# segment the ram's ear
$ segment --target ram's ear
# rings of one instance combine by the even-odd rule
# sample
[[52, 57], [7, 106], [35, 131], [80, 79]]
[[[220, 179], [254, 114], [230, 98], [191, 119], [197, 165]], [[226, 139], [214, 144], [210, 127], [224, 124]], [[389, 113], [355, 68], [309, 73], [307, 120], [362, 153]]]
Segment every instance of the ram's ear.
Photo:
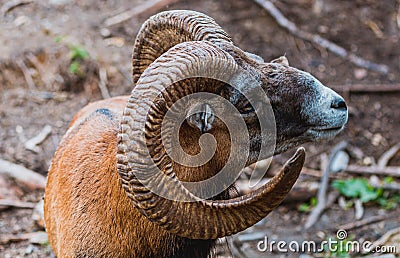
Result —
[[199, 104], [194, 104], [190, 109], [188, 113], [187, 121], [189, 125], [200, 130], [201, 133], [205, 133], [212, 129], [215, 118], [215, 115], [213, 110], [209, 104], [207, 103], [201, 103]]
[[289, 66], [289, 63], [287, 58], [285, 57], [287, 56], [282, 56], [280, 57], [275, 59], [270, 62], [273, 63], [277, 63], [282, 64], [288, 66]]

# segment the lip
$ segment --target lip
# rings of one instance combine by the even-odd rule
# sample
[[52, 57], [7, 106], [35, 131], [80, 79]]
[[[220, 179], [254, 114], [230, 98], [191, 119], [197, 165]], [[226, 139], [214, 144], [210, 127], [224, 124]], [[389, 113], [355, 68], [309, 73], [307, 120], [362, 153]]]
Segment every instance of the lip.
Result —
[[341, 131], [343, 130], [344, 126], [343, 124], [343, 126], [331, 127], [315, 127], [308, 129], [308, 133], [318, 139], [322, 139], [331, 138], [335, 136]]
[[342, 130], [344, 126], [338, 126], [336, 127], [316, 127], [310, 128], [310, 130], [318, 132], [331, 132], [338, 131]]

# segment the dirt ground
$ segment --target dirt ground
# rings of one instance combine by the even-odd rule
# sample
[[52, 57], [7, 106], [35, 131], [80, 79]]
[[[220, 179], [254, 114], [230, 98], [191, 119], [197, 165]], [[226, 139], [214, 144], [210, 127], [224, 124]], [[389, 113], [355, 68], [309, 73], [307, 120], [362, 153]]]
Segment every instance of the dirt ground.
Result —
[[[105, 19], [145, 2], [137, 0], [104, 1], [56, 0], [35, 1], [4, 11], [8, 1], [0, 0], [0, 68], [0, 158], [23, 166], [46, 176], [53, 155], [74, 114], [87, 103], [103, 98], [99, 88], [99, 70], [107, 71], [107, 87], [112, 97], [131, 92], [130, 63], [132, 45], [141, 24], [152, 12], [136, 16], [124, 22], [108, 27], [104, 25]], [[252, 0], [196, 0], [182, 0], [159, 10], [190, 9], [200, 11], [214, 18], [232, 37], [236, 45], [245, 50], [261, 56], [267, 61], [285, 54], [291, 65], [312, 73], [327, 86], [350, 85], [400, 85], [400, 2], [395, 0], [378, 1], [372, 0], [338, 1], [330, 0], [295, 0], [273, 1], [278, 9], [301, 29], [321, 36], [341, 46], [352, 53], [365, 59], [389, 66], [389, 72], [385, 74], [361, 68], [317, 45], [296, 37], [279, 26], [269, 14]], [[320, 155], [329, 152], [336, 143], [346, 139], [357, 155], [351, 155], [350, 164], [367, 165], [376, 162], [383, 153], [399, 142], [400, 120], [400, 91], [364, 93], [341, 92], [349, 105], [349, 122], [344, 132], [330, 142], [305, 145], [307, 152], [306, 168], [321, 171]], [[277, 240], [314, 240], [320, 242], [335, 234], [341, 226], [355, 221], [353, 207], [345, 210], [336, 201], [311, 229], [306, 230], [302, 227], [309, 214], [297, 211], [299, 203], [285, 203], [265, 219], [245, 232], [228, 239], [230, 249], [223, 243], [216, 249], [221, 257], [266, 257], [267, 253], [257, 252], [257, 243], [264, 235]], [[399, 207], [389, 210], [380, 208], [378, 204], [366, 204], [363, 219], [381, 215], [383, 220], [350, 229], [348, 233], [354, 239], [377, 240], [390, 230], [400, 228]], [[20, 235], [41, 230], [31, 219], [32, 209], [0, 209], [0, 236]], [[0, 237], [0, 257], [54, 257], [47, 243], [38, 244], [28, 240], [2, 241]], [[42, 198], [43, 190], [35, 190], [0, 174], [0, 199], [13, 199], [36, 203]], [[38, 134], [46, 124], [52, 127], [51, 133], [35, 152], [25, 149], [24, 142]], [[79, 73], [71, 73], [70, 49], [78, 45], [88, 51], [90, 57], [79, 62]], [[389, 166], [400, 166], [400, 152], [389, 161]], [[299, 180], [319, 182], [319, 177], [303, 176]], [[284, 154], [273, 164], [275, 168], [281, 159], [289, 157], [290, 152]], [[287, 256], [296, 257], [300, 254], [283, 254], [273, 253], [276, 257]], [[256, 235], [261, 236], [251, 240], [244, 238]], [[395, 242], [400, 253], [399, 236]], [[384, 178], [378, 174], [378, 179]]]

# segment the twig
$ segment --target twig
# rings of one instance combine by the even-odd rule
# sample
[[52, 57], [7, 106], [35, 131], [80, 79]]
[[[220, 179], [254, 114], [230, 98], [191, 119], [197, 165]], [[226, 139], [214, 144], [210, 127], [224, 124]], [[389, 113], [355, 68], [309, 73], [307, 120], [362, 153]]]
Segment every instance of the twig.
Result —
[[33, 188], [35, 188], [44, 189], [46, 184], [46, 178], [43, 176], [39, 174], [20, 165], [19, 165], [0, 159], [0, 174], [4, 174], [17, 180]]
[[395, 216], [394, 214], [383, 214], [385, 215], [380, 215], [369, 217], [365, 219], [353, 222], [339, 226], [339, 228], [347, 231], [358, 228], [363, 227], [363, 226], [378, 222], [391, 218]]
[[327, 203], [326, 203], [329, 179], [330, 169], [330, 163], [325, 153], [325, 156], [321, 155], [321, 166], [323, 169], [322, 176], [320, 180], [320, 186], [317, 195], [317, 204], [313, 209], [310, 214], [305, 224], [305, 229], [307, 229], [314, 225], [319, 218], [320, 216], [327, 206]]
[[39, 74], [46, 87], [50, 89], [53, 82], [55, 78], [54, 74], [46, 67], [43, 65], [35, 55], [31, 53], [27, 53], [26, 57], [33, 66], [35, 67]]
[[379, 168], [383, 168], [386, 167], [391, 158], [400, 150], [400, 143], [398, 143], [382, 154], [377, 163], [377, 165]]
[[319, 201], [317, 204], [317, 205], [312, 211], [307, 219], [306, 223], [304, 227], [306, 229], [308, 229], [312, 227], [318, 220], [321, 215], [325, 210], [328, 207], [332, 206], [335, 202], [339, 196], [339, 193], [337, 192], [333, 192], [329, 193], [324, 204], [325, 205], [318, 205]]
[[[314, 169], [306, 167], [303, 167], [302, 171], [301, 173], [308, 176], [321, 178], [322, 176], [322, 172], [319, 170]], [[330, 173], [329, 176], [329, 178], [337, 179], [344, 178], [343, 173], [336, 173], [334, 174]]]
[[317, 204], [310, 214], [305, 224], [305, 228], [307, 229], [311, 227], [316, 223], [323, 211], [335, 201], [338, 195], [335, 191], [333, 194], [329, 194], [330, 199], [327, 196], [329, 185], [329, 177], [331, 164], [334, 159], [336, 154], [340, 151], [344, 149], [349, 144], [345, 141], [342, 141], [335, 146], [330, 153], [328, 161], [323, 166], [324, 170], [322, 176], [320, 186], [317, 197]]
[[262, 231], [255, 231], [257, 232], [249, 233], [239, 233], [237, 236], [238, 241], [241, 242], [249, 242], [261, 240], [265, 239], [266, 233]]
[[395, 192], [400, 192], [400, 183], [399, 183], [391, 182], [393, 183], [389, 183], [377, 184], [371, 183], [371, 187], [372, 186], [376, 188], [381, 188], [381, 189], [390, 191]]
[[131, 74], [123, 68], [119, 66], [118, 68], [117, 66], [117, 68], [119, 72], [124, 78], [127, 84], [130, 85], [131, 83]]
[[287, 19], [275, 6], [271, 1], [265, 0], [253, 0], [265, 9], [276, 21], [280, 26], [286, 29], [291, 33], [296, 36], [304, 40], [311, 42], [320, 46], [345, 59], [349, 61], [358, 66], [385, 74], [389, 73], [389, 67], [385, 65], [381, 64], [377, 64], [364, 59], [354, 54], [350, 53], [342, 47], [318, 35], [312, 34], [308, 32], [301, 30], [292, 22]]
[[[373, 187], [378, 188], [382, 188], [383, 190], [387, 190], [391, 191], [400, 192], [400, 184], [398, 183], [385, 183], [383, 184], [372, 184]], [[321, 178], [320, 177], [322, 176], [321, 171], [312, 169], [311, 168], [303, 167], [302, 172], [303, 176], [304, 175]], [[346, 170], [341, 173], [333, 174], [329, 174], [329, 178], [334, 179], [341, 179], [346, 178], [352, 174], [350, 173], [346, 173]], [[297, 191], [302, 192], [303, 188], [296, 190], [296, 186], [293, 188], [294, 192], [294, 196], [291, 198], [289, 198], [289, 201], [296, 200]], [[376, 172], [371, 174], [381, 175], [380, 171], [376, 171]], [[366, 167], [364, 167], [360, 166], [361, 170]], [[307, 189], [311, 192], [309, 193], [312, 194], [312, 190]], [[291, 191], [288, 196], [287, 199], [290, 195]], [[308, 195], [304, 194], [304, 197]], [[286, 202], [286, 199], [283, 201]], [[362, 174], [362, 172], [358, 173]]]
[[396, 17], [397, 15], [396, 19], [397, 17], [396, 21], [397, 19], [397, 25], [400, 31], [400, 1], [398, 1], [399, 3], [397, 14]]
[[230, 236], [226, 238], [231, 251], [232, 257], [238, 257], [247, 258], [247, 255], [244, 254], [240, 248], [240, 247], [237, 242], [234, 238], [236, 237], [234, 236]]
[[356, 220], [360, 220], [363, 217], [364, 213], [364, 208], [362, 203], [360, 199], [356, 199], [354, 204], [355, 212], [355, 218]]
[[17, 136], [18, 134], [18, 139], [23, 143], [25, 143], [27, 140], [26, 136], [25, 136], [23, 127], [21, 125], [17, 125], [15, 131], [16, 129]]
[[40, 148], [37, 145], [41, 144], [50, 134], [52, 130], [52, 127], [46, 124], [39, 134], [27, 141], [26, 141], [24, 145], [26, 149], [30, 150], [36, 153], [40, 152]]
[[8, 12], [18, 6], [28, 4], [33, 2], [33, 0], [12, 0], [3, 4], [1, 8], [0, 7], [0, 12], [3, 17], [7, 12]]
[[339, 143], [332, 149], [330, 156], [329, 154], [329, 159], [327, 163], [324, 167], [323, 175], [322, 177], [320, 186], [317, 197], [319, 202], [320, 199], [325, 201], [328, 187], [331, 164], [337, 153], [342, 150], [346, 148], [348, 144], [346, 141], [343, 141]]
[[382, 168], [379, 167], [375, 165], [376, 166], [366, 166], [352, 165], [348, 165], [345, 171], [346, 173], [355, 174], [363, 174], [374, 175], [385, 176], [400, 177], [400, 167], [396, 166], [389, 166]]
[[48, 240], [46, 232], [42, 231], [38, 231], [38, 232], [25, 233], [16, 235], [4, 235], [0, 237], [0, 244], [6, 244], [12, 242], [19, 242], [27, 240], [34, 244], [45, 244], [49, 241]]
[[100, 81], [98, 86], [99, 86], [103, 99], [107, 99], [111, 97], [108, 90], [107, 85], [108, 81], [107, 76], [107, 72], [105, 68], [99, 68], [99, 75]]
[[145, 13], [154, 12], [165, 7], [165, 6], [176, 2], [179, 0], [157, 0], [153, 1], [147, 1], [141, 5], [135, 7], [116, 15], [106, 19], [103, 24], [108, 27], [108, 26], [112, 26], [123, 22], [128, 20], [137, 15], [139, 15]]
[[[310, 199], [315, 196], [319, 187], [319, 183], [315, 182], [297, 182], [289, 193], [284, 200], [283, 203], [297, 203], [306, 201]], [[250, 187], [250, 183], [248, 179], [240, 179], [235, 182], [235, 186], [239, 192], [239, 193], [243, 195], [248, 193], [256, 189], [261, 185], [265, 185], [270, 179], [262, 178], [254, 187]]]
[[0, 206], [12, 207], [19, 208], [23, 208], [32, 209], [34, 208], [36, 204], [31, 202], [24, 202], [16, 200], [12, 200], [0, 199]]
[[32, 220], [34, 221], [37, 226], [43, 229], [45, 228], [44, 217], [44, 198], [43, 198], [38, 202], [36, 203], [31, 216]]
[[[322, 177], [322, 172], [320, 170], [312, 169], [314, 168], [303, 167], [302, 172], [300, 172], [304, 175], [315, 177], [319, 177], [318, 178]], [[332, 176], [331, 173], [330, 176]]]
[[336, 91], [342, 92], [357, 93], [379, 93], [383, 92], [385, 93], [400, 92], [400, 84], [373, 84], [369, 85], [359, 84], [356, 84], [352, 85], [330, 85], [329, 87]]
[[393, 229], [387, 232], [381, 237], [377, 240], [373, 242], [372, 247], [369, 249], [374, 250], [375, 247], [385, 245], [393, 235], [395, 235], [400, 234], [400, 227], [396, 228]]
[[30, 90], [36, 90], [37, 88], [26, 65], [24, 61], [22, 59], [18, 58], [17, 57], [16, 63], [23, 73], [26, 81]]

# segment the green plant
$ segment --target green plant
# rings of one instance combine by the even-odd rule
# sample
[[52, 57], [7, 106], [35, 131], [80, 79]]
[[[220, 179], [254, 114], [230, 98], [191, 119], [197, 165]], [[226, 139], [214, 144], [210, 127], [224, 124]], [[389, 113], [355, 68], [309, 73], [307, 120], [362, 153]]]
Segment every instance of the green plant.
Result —
[[[83, 77], [84, 75], [81, 69], [81, 67], [82, 61], [90, 57], [90, 55], [88, 51], [83, 47], [79, 45], [75, 44], [69, 44], [68, 46], [70, 50], [69, 54], [70, 64], [68, 68], [69, 71], [73, 74]], [[64, 41], [65, 36], [57, 36], [55, 40], [58, 44]]]
[[394, 209], [396, 208], [399, 203], [400, 205], [400, 195], [398, 194], [390, 195], [388, 191], [385, 191], [382, 196], [377, 199], [376, 201], [382, 208], [387, 210]]
[[86, 59], [90, 56], [88, 51], [81, 46], [77, 45], [70, 45], [70, 53], [69, 55], [71, 62], [69, 66], [69, 71], [74, 74], [81, 76], [81, 77], [84, 76], [84, 75], [81, 69], [81, 62]]
[[69, 66], [69, 71], [74, 74], [79, 74], [80, 72], [80, 66], [79, 62], [75, 61], [73, 61]]
[[327, 241], [326, 242], [330, 243], [329, 245], [325, 245], [324, 248], [325, 252], [324, 253], [324, 257], [329, 257], [329, 258], [333, 257], [338, 258], [348, 258], [352, 256], [349, 253], [350, 250], [348, 250], [351, 239], [344, 239], [342, 240], [330, 237], [329, 237]]
[[[362, 178], [350, 178], [352, 179], [340, 180], [335, 180], [332, 185], [336, 189], [344, 196], [349, 198], [360, 199], [362, 203], [373, 202], [378, 203], [382, 208], [387, 209], [395, 209], [400, 202], [400, 195], [397, 194], [391, 195], [389, 191], [384, 191], [382, 187], [373, 187], [366, 179]], [[388, 177], [383, 180], [385, 184], [393, 182], [393, 178]]]
[[312, 197], [308, 203], [303, 203], [298, 207], [298, 211], [303, 212], [308, 212], [314, 207], [317, 205], [317, 199], [316, 197]]
[[336, 189], [343, 195], [350, 198], [357, 198], [361, 200], [361, 202], [365, 203], [370, 201], [375, 200], [382, 194], [382, 189], [379, 188], [377, 189], [371, 186], [367, 180], [363, 178], [352, 178], [345, 180], [335, 180], [332, 185]]
[[61, 35], [59, 35], [55, 38], [55, 42], [58, 43], [60, 43], [64, 40], [65, 36]]
[[70, 45], [70, 60], [75, 61], [80, 61], [85, 59], [89, 57], [90, 56], [88, 51], [81, 46], [77, 45]]

